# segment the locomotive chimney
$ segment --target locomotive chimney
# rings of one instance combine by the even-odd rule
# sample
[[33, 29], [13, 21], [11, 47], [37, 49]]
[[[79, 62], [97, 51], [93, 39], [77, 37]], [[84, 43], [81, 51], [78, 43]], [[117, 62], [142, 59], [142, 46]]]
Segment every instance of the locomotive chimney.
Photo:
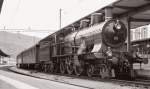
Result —
[[106, 7], [105, 10], [105, 21], [112, 19], [113, 17], [112, 11], [113, 7], [109, 6], [110, 7]]
[[89, 20], [87, 19], [83, 19], [85, 20], [81, 20], [80, 22], [80, 26], [81, 30], [83, 28], [85, 28], [89, 26]]
[[91, 15], [91, 25], [92, 25], [102, 22], [103, 18], [103, 17], [102, 13], [95, 13]]

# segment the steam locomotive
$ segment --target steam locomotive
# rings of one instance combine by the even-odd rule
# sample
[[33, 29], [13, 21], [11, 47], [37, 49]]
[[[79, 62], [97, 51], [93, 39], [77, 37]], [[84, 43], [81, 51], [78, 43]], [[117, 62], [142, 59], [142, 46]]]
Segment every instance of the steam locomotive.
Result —
[[127, 52], [125, 44], [126, 39], [127, 35], [127, 29], [124, 23], [117, 19], [113, 19], [107, 18], [106, 17], [104, 21], [104, 15], [100, 13], [94, 13], [93, 15], [92, 13], [90, 20], [88, 19], [84, 19], [80, 21], [80, 26], [76, 27], [68, 27], [67, 30], [61, 30], [53, 34], [42, 40], [36, 45], [35, 46], [20, 53], [17, 57], [17, 66], [21, 68], [27, 68], [32, 69], [30, 68], [36, 69], [42, 71], [54, 73], [52, 72], [58, 72], [62, 74], [68, 73], [69, 75], [74, 74], [78, 76], [84, 74], [85, 74], [90, 77], [95, 75], [99, 75], [102, 78], [120, 77], [123, 76], [134, 77], [134, 72], [132, 68], [132, 64], [136, 61], [132, 61], [132, 54]]

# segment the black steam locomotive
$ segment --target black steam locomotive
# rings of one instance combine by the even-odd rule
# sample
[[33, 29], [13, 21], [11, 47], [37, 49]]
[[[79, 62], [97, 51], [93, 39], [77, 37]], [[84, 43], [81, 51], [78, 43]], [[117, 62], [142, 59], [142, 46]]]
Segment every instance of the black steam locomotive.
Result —
[[102, 78], [120, 77], [123, 76], [133, 77], [134, 75], [133, 68], [132, 70], [132, 65], [134, 61], [132, 61], [132, 54], [128, 53], [126, 49], [125, 43], [127, 35], [127, 30], [125, 24], [120, 21], [121, 20], [108, 18], [103, 19], [104, 15], [104, 14], [99, 13], [95, 13], [93, 14], [92, 14], [90, 19], [84, 19], [80, 21], [80, 26], [76, 26], [68, 27], [64, 30], [60, 30], [53, 34], [40, 41], [39, 44], [35, 45], [35, 46], [20, 53], [17, 57], [17, 66], [21, 68], [27, 68], [32, 69], [30, 68], [36, 69], [42, 71], [54, 73], [52, 72], [58, 72], [62, 74], [66, 74], [65, 73], [78, 75], [85, 74], [90, 77], [94, 75], [98, 75]]

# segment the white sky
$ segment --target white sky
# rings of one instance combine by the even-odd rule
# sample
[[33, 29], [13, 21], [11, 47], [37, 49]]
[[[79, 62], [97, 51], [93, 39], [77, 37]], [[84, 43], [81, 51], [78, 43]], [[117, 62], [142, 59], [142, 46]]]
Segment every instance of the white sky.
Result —
[[59, 9], [62, 8], [62, 27], [63, 27], [80, 18], [102, 7], [115, 1], [117, 0], [4, 0], [2, 11], [0, 17], [0, 29], [4, 28], [5, 27], [7, 29], [23, 29], [27, 30], [31, 29], [34, 30], [50, 30], [45, 32], [44, 31], [28, 32], [29, 31], [23, 32], [19, 32], [28, 35], [36, 36], [38, 37], [42, 37], [42, 38], [59, 29]]

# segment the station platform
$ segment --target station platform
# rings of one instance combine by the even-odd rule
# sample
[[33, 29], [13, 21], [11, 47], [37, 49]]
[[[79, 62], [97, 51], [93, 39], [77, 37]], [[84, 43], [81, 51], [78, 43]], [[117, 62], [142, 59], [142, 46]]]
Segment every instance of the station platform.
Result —
[[133, 68], [135, 71], [137, 77], [142, 77], [148, 79], [150, 79], [150, 59], [148, 64], [142, 64], [140, 65], [139, 63], [135, 63], [133, 66]]

